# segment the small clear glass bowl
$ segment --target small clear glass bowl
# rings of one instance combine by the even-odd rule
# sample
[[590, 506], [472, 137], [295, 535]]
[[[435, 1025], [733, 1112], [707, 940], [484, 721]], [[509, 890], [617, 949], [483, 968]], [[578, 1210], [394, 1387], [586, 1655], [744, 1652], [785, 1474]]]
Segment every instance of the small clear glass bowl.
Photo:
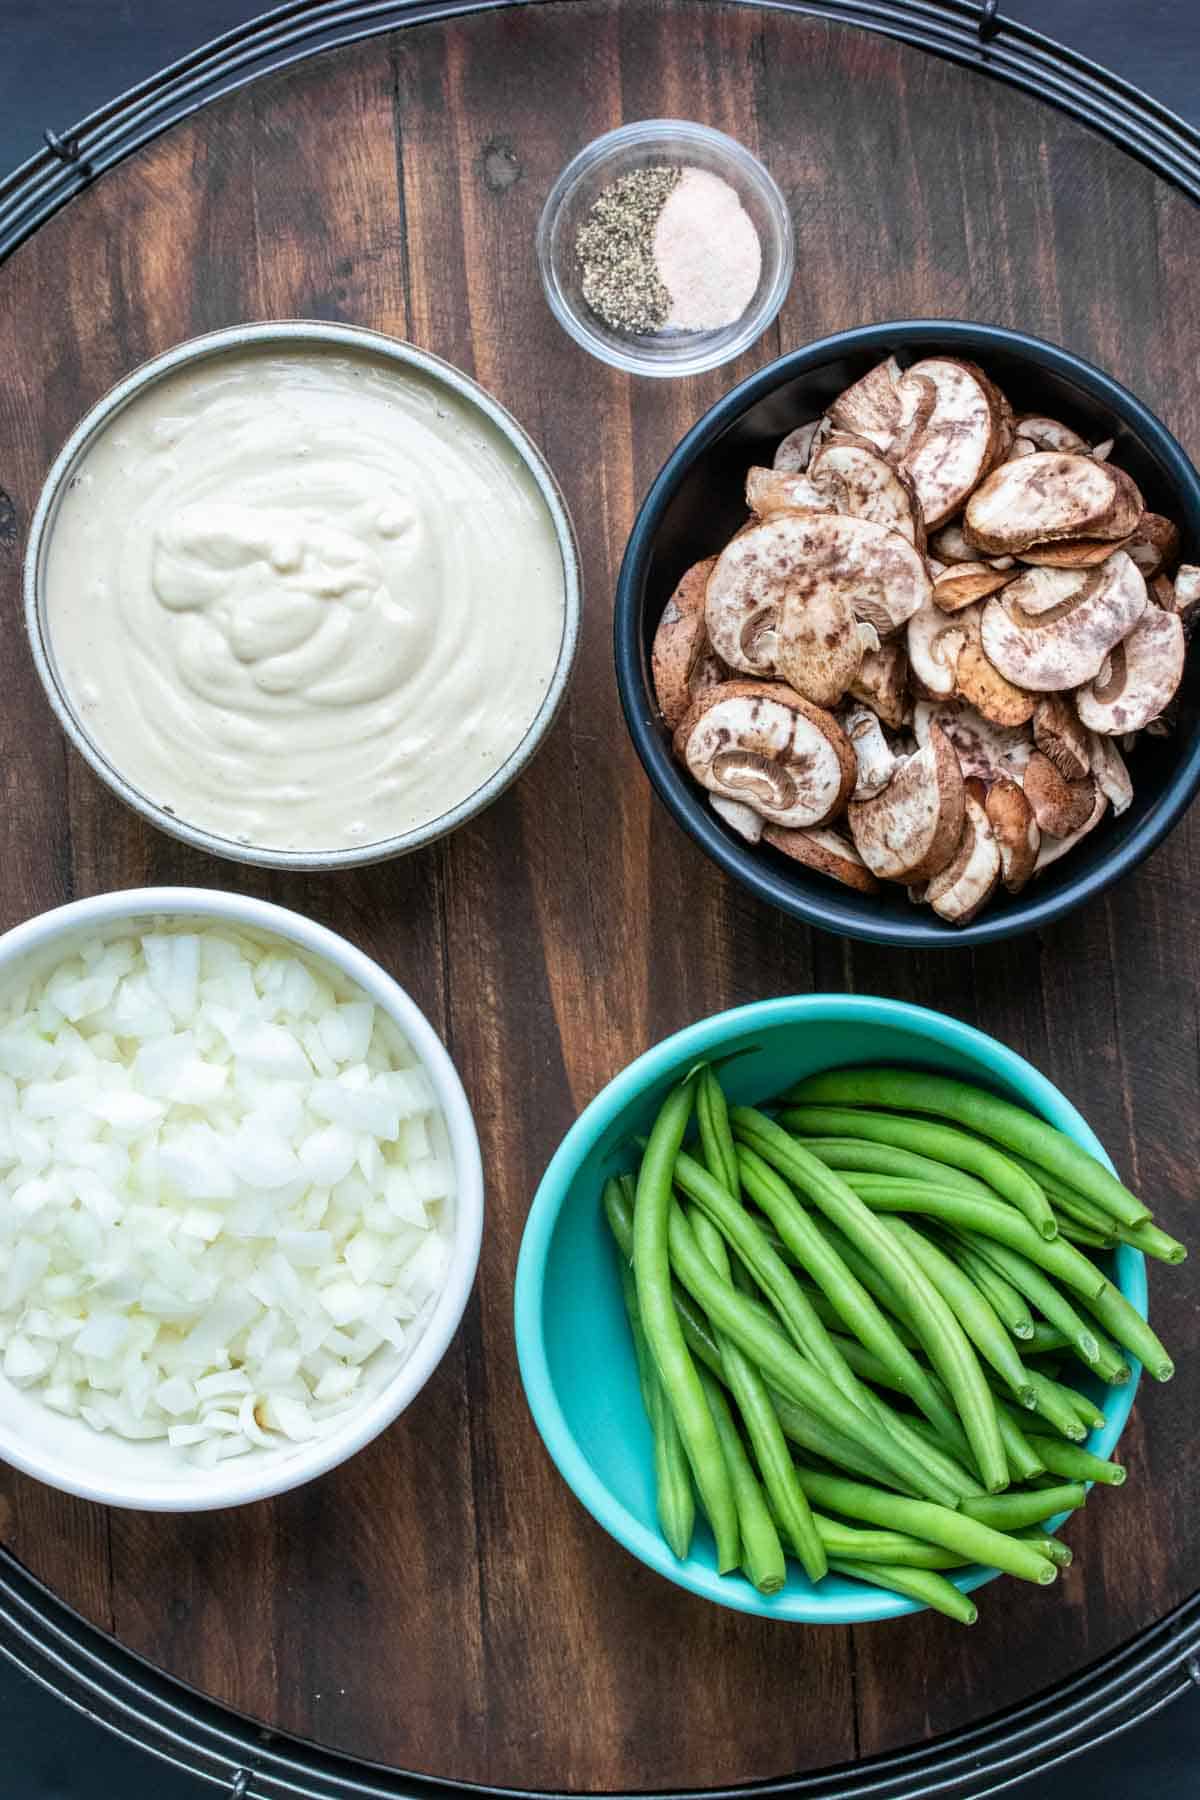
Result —
[[[794, 264], [793, 223], [782, 192], [763, 165], [735, 139], [703, 125], [679, 120], [642, 120], [620, 127], [592, 141], [565, 167], [547, 198], [537, 232], [537, 256], [548, 303], [561, 325], [584, 349], [607, 363], [633, 373], [653, 377], [675, 377], [699, 373], [730, 361], [754, 343], [776, 316], [790, 287]], [[644, 167], [661, 166], [699, 167], [732, 185], [757, 231], [762, 249], [762, 266], [755, 294], [735, 322], [709, 331], [668, 330], [642, 335], [613, 330], [592, 311], [582, 294], [582, 273], [575, 250], [576, 233], [601, 192], [618, 178]]]

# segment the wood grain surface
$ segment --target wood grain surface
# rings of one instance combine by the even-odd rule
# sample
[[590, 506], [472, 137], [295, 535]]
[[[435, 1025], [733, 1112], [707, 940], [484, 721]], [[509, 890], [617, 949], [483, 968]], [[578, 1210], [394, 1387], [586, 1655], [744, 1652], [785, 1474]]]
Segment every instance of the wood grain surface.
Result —
[[[448, 1040], [477, 1112], [490, 1184], [479, 1286], [452, 1352], [400, 1424], [342, 1469], [279, 1502], [185, 1519], [103, 1511], [2, 1472], [0, 1530], [7, 1546], [81, 1612], [189, 1683], [269, 1723], [375, 1760], [472, 1781], [585, 1790], [705, 1786], [778, 1776], [896, 1747], [994, 1712], [1097, 1658], [1200, 1586], [1194, 1435], [1200, 1400], [1196, 1285], [1188, 1271], [1153, 1271], [1154, 1309], [1182, 1364], [1173, 1388], [1143, 1392], [1123, 1446], [1129, 1485], [1096, 1501], [1072, 1529], [1076, 1566], [1052, 1591], [993, 1585], [971, 1634], [933, 1616], [854, 1630], [773, 1626], [704, 1604], [653, 1576], [602, 1534], [559, 1480], [533, 1431], [518, 1382], [509, 1303], [523, 1219], [548, 1156], [581, 1107], [630, 1058], [677, 1027], [727, 1005], [777, 993], [840, 988], [912, 999], [984, 1027], [1037, 1063], [1080, 1107], [1171, 1229], [1195, 1238], [1199, 826], [1193, 818], [1134, 877], [1045, 935], [981, 951], [914, 955], [817, 936], [762, 907], [719, 876], [653, 800], [621, 728], [610, 660], [611, 593], [637, 500], [684, 429], [735, 380], [784, 349], [844, 326], [903, 315], [959, 316], [1020, 326], [1067, 344], [1114, 371], [1200, 451], [1200, 216], [1165, 184], [1081, 127], [995, 83], [856, 30], [718, 0], [574, 0], [419, 26], [311, 61], [205, 109], [71, 202], [0, 270], [0, 484], [15, 502], [17, 535], [1, 533], [0, 925], [102, 889], [173, 881], [267, 894], [340, 930], [397, 974]], [[335, 878], [266, 876], [204, 858], [143, 827], [65, 747], [26, 656], [19, 604], [20, 541], [49, 460], [71, 425], [116, 378], [180, 338], [247, 318], [289, 314], [348, 320], [409, 337], [474, 373], [529, 427], [561, 477], [582, 540], [587, 596], [581, 656], [566, 712], [536, 764], [480, 822], [410, 860]], [[797, 280], [777, 326], [737, 366], [681, 383], [633, 381], [584, 357], [550, 320], [538, 283], [532, 244], [540, 204], [564, 161], [594, 135], [627, 119], [673, 113], [724, 127], [764, 156], [789, 197], [797, 226]]]

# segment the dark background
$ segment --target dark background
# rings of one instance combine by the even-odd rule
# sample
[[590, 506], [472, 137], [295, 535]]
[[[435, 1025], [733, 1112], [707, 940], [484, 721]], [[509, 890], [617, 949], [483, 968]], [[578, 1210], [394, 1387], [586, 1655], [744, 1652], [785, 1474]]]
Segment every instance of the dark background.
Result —
[[[37, 150], [45, 126], [63, 132], [87, 112], [186, 52], [264, 10], [252, 0], [0, 0], [0, 175]], [[5, 1800], [202, 1800], [216, 1789], [170, 1772], [160, 1763], [122, 1744], [36, 1688], [0, 1659], [0, 1795]], [[1004, 0], [1003, 12], [1094, 58], [1200, 125], [1200, 0]], [[1008, 1790], [1015, 1800], [1195, 1800], [1200, 1791], [1200, 1696], [1199, 1692], [1123, 1737], [1057, 1770]]]

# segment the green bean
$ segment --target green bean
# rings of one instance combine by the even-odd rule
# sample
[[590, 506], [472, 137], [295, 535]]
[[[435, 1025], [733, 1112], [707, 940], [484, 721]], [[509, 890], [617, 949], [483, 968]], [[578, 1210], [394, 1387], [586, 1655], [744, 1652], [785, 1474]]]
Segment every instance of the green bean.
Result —
[[678, 1206], [671, 1205], [669, 1219], [671, 1261], [681, 1282], [708, 1314], [714, 1326], [729, 1336], [759, 1367], [771, 1385], [862, 1446], [868, 1453], [886, 1465], [905, 1484], [919, 1487], [928, 1478], [924, 1467], [913, 1468], [913, 1458], [883, 1432], [877, 1420], [866, 1416], [793, 1348], [783, 1334], [766, 1323], [756, 1306], [718, 1275], [699, 1249], [690, 1226]]
[[1087, 1490], [1081, 1482], [1070, 1482], [1029, 1492], [1011, 1492], [1000, 1495], [991, 1495], [963, 1502], [962, 1511], [969, 1517], [1000, 1531], [1012, 1531], [1036, 1525], [1061, 1512], [1075, 1511], [1085, 1505]]
[[[908, 1324], [917, 1334], [953, 1397], [985, 1485], [992, 1490], [1007, 1484], [1007, 1470], [992, 1400], [973, 1350], [957, 1319], [923, 1269], [872, 1214], [843, 1177], [828, 1169], [772, 1121], [752, 1109], [738, 1107], [730, 1113], [735, 1134], [802, 1189], [829, 1221], [833, 1222], [912, 1307]], [[961, 1205], [982, 1205], [959, 1195]]]
[[748, 1213], [726, 1188], [684, 1151], [676, 1159], [674, 1174], [677, 1185], [727, 1239], [771, 1301], [786, 1331], [797, 1345], [868, 1416], [871, 1408], [860, 1399], [861, 1386], [831, 1341], [829, 1331], [819, 1317], [792, 1272], [771, 1247]]
[[830, 1558], [830, 1568], [836, 1572], [884, 1589], [902, 1594], [964, 1625], [974, 1625], [978, 1616], [977, 1608], [970, 1598], [942, 1576], [924, 1569]]
[[1145, 1319], [1115, 1286], [1107, 1284], [1100, 1295], [1085, 1299], [1085, 1305], [1124, 1349], [1137, 1358], [1154, 1378], [1161, 1382], [1169, 1381], [1175, 1373], [1174, 1364], [1162, 1344]]
[[700, 1380], [721, 1447], [734, 1497], [741, 1543], [741, 1567], [753, 1586], [763, 1594], [777, 1593], [784, 1585], [787, 1573], [783, 1549], [757, 1478], [743, 1445], [723, 1390], [707, 1370], [700, 1370]]
[[975, 1347], [1023, 1404], [1030, 1404], [1033, 1394], [1025, 1378], [1025, 1372], [1010, 1335], [979, 1288], [940, 1248], [901, 1218], [888, 1217], [883, 1220], [885, 1227], [907, 1247], [942, 1295]]
[[1127, 1473], [1124, 1466], [1097, 1456], [1080, 1445], [1046, 1437], [1038, 1436], [1033, 1440], [1043, 1457], [1046, 1471], [1070, 1481], [1094, 1482], [1113, 1487], [1124, 1485]]
[[1058, 1238], [1050, 1241], [1043, 1239], [1014, 1208], [1001, 1201], [988, 1202], [948, 1189], [935, 1189], [899, 1178], [850, 1174], [845, 1178], [855, 1193], [875, 1211], [917, 1213], [998, 1241], [1018, 1251], [1082, 1297], [1099, 1292], [1106, 1279], [1102, 1271], [1074, 1246]]
[[813, 1513], [814, 1520], [827, 1554], [849, 1561], [863, 1560], [898, 1564], [909, 1567], [936, 1569], [966, 1567], [965, 1559], [942, 1546], [923, 1542], [904, 1533], [872, 1528], [853, 1527], [819, 1513]]
[[1067, 1241], [1084, 1249], [1103, 1252], [1113, 1249], [1118, 1242], [1115, 1226], [1111, 1231], [1102, 1232], [1094, 1230], [1068, 1218], [1061, 1218], [1060, 1223], [1060, 1235]]
[[855, 1104], [944, 1116], [1011, 1151], [1018, 1152], [1128, 1225], [1137, 1225], [1150, 1218], [1149, 1209], [1123, 1186], [1098, 1160], [1062, 1132], [1015, 1104], [965, 1082], [907, 1069], [859, 1068], [830, 1071], [807, 1079], [788, 1091], [788, 1103]]
[[[925, 1120], [905, 1118], [896, 1114], [802, 1106], [788, 1109], [780, 1115], [780, 1123], [789, 1130], [864, 1138], [923, 1156], [930, 1161], [970, 1173], [991, 1191], [1014, 1205], [1043, 1237], [1054, 1238], [1057, 1228], [1050, 1205], [1038, 1180], [999, 1150], [969, 1133]], [[897, 1166], [895, 1173], [906, 1172]]]
[[812, 1506], [854, 1519], [900, 1531], [955, 1551], [971, 1561], [994, 1567], [1039, 1585], [1049, 1585], [1055, 1577], [1054, 1565], [1032, 1547], [999, 1533], [962, 1513], [927, 1502], [900, 1497], [839, 1476], [823, 1474], [805, 1467], [798, 1474]]
[[694, 1083], [690, 1080], [670, 1091], [652, 1128], [638, 1174], [633, 1219], [633, 1264], [643, 1328], [668, 1402], [675, 1417], [701, 1500], [714, 1534], [718, 1571], [723, 1573], [737, 1567], [740, 1559], [737, 1510], [721, 1444], [696, 1367], [686, 1346], [672, 1295], [669, 1248], [672, 1170], [692, 1111]]
[[1115, 1348], [1106, 1343], [1073, 1305], [1036, 1265], [1009, 1247], [971, 1232], [966, 1241], [1021, 1292], [1047, 1319], [1064, 1333], [1080, 1358], [1104, 1379], [1119, 1382], [1129, 1379], [1129, 1372]]
[[1038, 1548], [1060, 1568], [1069, 1567], [1073, 1561], [1073, 1551], [1065, 1542], [1053, 1535], [1048, 1533], [1039, 1525], [1028, 1530], [1015, 1533], [1018, 1538]]
[[643, 1401], [652, 1431], [657, 1515], [665, 1538], [674, 1555], [681, 1561], [687, 1557], [694, 1525], [694, 1504], [689, 1469], [673, 1413], [666, 1403], [643, 1329], [632, 1270], [622, 1257], [621, 1266], [622, 1289], [637, 1361]]
[[[1032, 1442], [1026, 1435], [1016, 1410], [997, 1399], [997, 1420], [1011, 1477], [1014, 1481], [1027, 1480], [1045, 1471], [1045, 1464], [1038, 1455]], [[920, 1430], [925, 1421], [915, 1421], [916, 1428]]]
[[1117, 1223], [1117, 1234], [1119, 1241], [1141, 1251], [1145, 1255], [1171, 1265], [1181, 1264], [1188, 1257], [1188, 1250], [1183, 1243], [1161, 1230], [1152, 1222], [1146, 1222], [1134, 1228]]
[[709, 1064], [700, 1073], [697, 1086], [696, 1111], [704, 1163], [710, 1175], [724, 1187], [735, 1200], [740, 1196], [740, 1189], [735, 1146], [729, 1124], [728, 1107], [723, 1090], [713, 1068]]
[[[957, 1498], [981, 1494], [985, 1491], [970, 1470], [973, 1459], [970, 1446], [945, 1389], [936, 1375], [930, 1375], [950, 1417], [947, 1427], [939, 1428], [923, 1417], [909, 1416], [889, 1408], [886, 1415], [889, 1429], [923, 1458], [928, 1472], [941, 1482], [946, 1494]], [[836, 1340], [851, 1366], [863, 1380], [888, 1389], [903, 1392], [891, 1371], [855, 1340], [842, 1337]], [[926, 1496], [949, 1504], [950, 1500], [931, 1493]]]
[[[781, 1516], [810, 1581], [818, 1581], [826, 1570], [826, 1558], [805, 1497], [799, 1485], [779, 1420], [765, 1382], [756, 1367], [724, 1334], [717, 1334], [724, 1376], [747, 1432], [769, 1498]], [[690, 1218], [698, 1245], [721, 1276], [731, 1279], [730, 1260], [721, 1232], [696, 1208]], [[743, 1548], [747, 1547], [747, 1527], [739, 1506]]]
[[1034, 1368], [1028, 1371], [1035, 1393], [1035, 1412], [1062, 1435], [1077, 1442], [1087, 1436], [1087, 1429], [1074, 1402], [1074, 1393]]
[[1032, 1338], [1021, 1346], [1026, 1357], [1049, 1355], [1069, 1347], [1069, 1339], [1058, 1328], [1040, 1320], [1034, 1322], [1034, 1333]]
[[868, 1138], [809, 1136], [792, 1122], [800, 1115], [794, 1112], [781, 1115], [779, 1122], [802, 1137], [805, 1147], [828, 1167], [865, 1173], [898, 1174], [971, 1193], [977, 1197], [995, 1200], [997, 1196], [993, 1189], [970, 1174], [921, 1154]]
[[860, 1279], [854, 1275], [778, 1173], [754, 1151], [742, 1146], [739, 1150], [739, 1166], [746, 1191], [766, 1213], [789, 1248], [827, 1298], [839, 1321], [896, 1374], [900, 1388], [938, 1424], [954, 1418], [953, 1410], [938, 1398], [929, 1376], [878, 1306]]
[[[1140, 1224], [1133, 1225], [1114, 1219], [1101, 1208], [1070, 1187], [1043, 1175], [1043, 1181], [1049, 1198], [1057, 1211], [1096, 1231], [1108, 1228], [1114, 1232], [1118, 1241], [1140, 1250], [1146, 1255], [1176, 1266], [1186, 1260], [1188, 1253], [1185, 1245], [1159, 1228], [1148, 1218]], [[1023, 1163], [1030, 1173], [1037, 1174], [1036, 1165]]]
[[951, 1234], [946, 1241], [950, 1252], [985, 1295], [1012, 1335], [1023, 1343], [1034, 1340], [1035, 1324], [1025, 1298], [1014, 1286], [980, 1255], [969, 1240], [956, 1234]]

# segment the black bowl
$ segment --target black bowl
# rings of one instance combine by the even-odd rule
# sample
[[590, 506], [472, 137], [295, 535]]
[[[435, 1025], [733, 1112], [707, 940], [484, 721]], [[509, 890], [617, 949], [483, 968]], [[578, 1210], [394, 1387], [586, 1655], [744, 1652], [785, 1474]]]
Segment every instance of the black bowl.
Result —
[[750, 464], [770, 463], [777, 443], [793, 426], [819, 416], [841, 391], [889, 353], [905, 364], [935, 352], [952, 352], [979, 363], [1005, 390], [1017, 410], [1059, 416], [1093, 442], [1115, 437], [1113, 460], [1135, 478], [1150, 508], [1173, 518], [1181, 528], [1184, 560], [1196, 560], [1200, 537], [1200, 477], [1174, 437], [1133, 394], [1083, 359], [1045, 341], [1000, 328], [953, 321], [925, 320], [887, 323], [838, 333], [775, 361], [731, 391], [704, 415], [668, 459], [639, 511], [624, 557], [617, 588], [614, 625], [617, 684], [630, 733], [651, 782], [677, 821], [723, 869], [764, 900], [809, 923], [857, 939], [908, 946], [968, 945], [997, 940], [1046, 925], [1098, 893], [1142, 860], [1178, 820], [1200, 787], [1200, 728], [1197, 723], [1198, 671], [1186, 675], [1177, 730], [1170, 738], [1143, 738], [1130, 759], [1136, 798], [1119, 820], [1109, 814], [1088, 838], [1017, 896], [996, 897], [974, 923], [958, 928], [913, 905], [899, 885], [869, 896], [845, 889], [764, 846], [751, 847], [725, 826], [674, 759], [654, 698], [650, 669], [652, 638], [666, 601], [686, 567], [720, 549], [745, 518], [743, 483]]

